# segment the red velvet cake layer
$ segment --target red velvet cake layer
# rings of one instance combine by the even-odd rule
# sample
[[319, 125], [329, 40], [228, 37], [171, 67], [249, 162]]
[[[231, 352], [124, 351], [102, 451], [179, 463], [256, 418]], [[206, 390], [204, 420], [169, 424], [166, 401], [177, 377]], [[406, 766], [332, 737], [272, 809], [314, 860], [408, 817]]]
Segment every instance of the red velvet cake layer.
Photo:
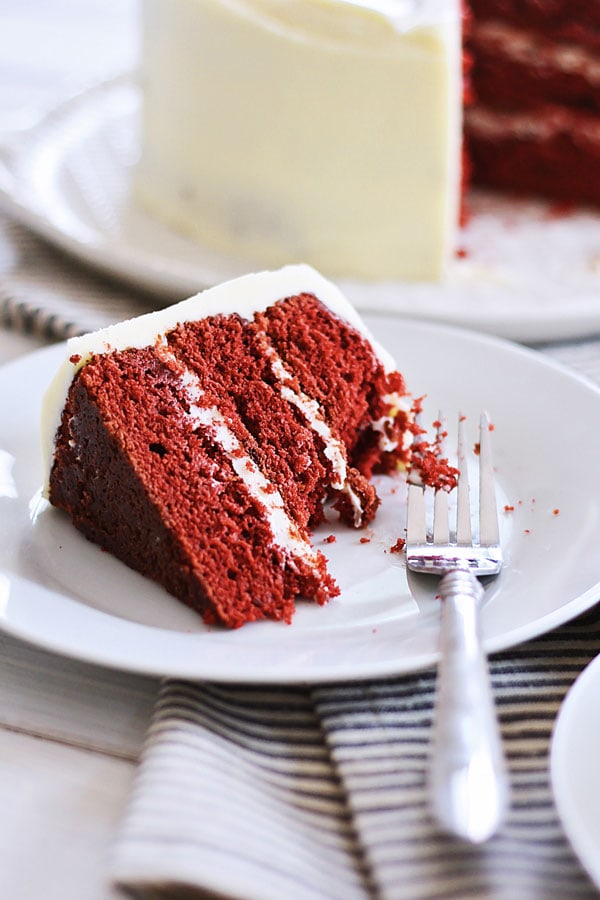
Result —
[[470, 141], [471, 161], [475, 180], [488, 185], [525, 194], [534, 193], [569, 203], [600, 204], [600, 118], [579, 113], [562, 108], [546, 108], [540, 113], [509, 113], [479, 107], [466, 111], [466, 120]]
[[600, 113], [600, 53], [574, 44], [549, 40], [546, 35], [514, 28], [498, 21], [473, 23], [470, 32], [470, 45], [473, 57], [472, 77], [478, 102], [508, 109], [533, 108], [551, 101], [554, 105], [561, 104]]
[[307, 527], [321, 520], [324, 499], [332, 496], [342, 518], [353, 526], [367, 523], [379, 504], [373, 486], [347, 459], [352, 454], [367, 471], [377, 464], [390, 468], [404, 458], [403, 435], [408, 426], [406, 413], [391, 407], [398, 397], [382, 397], [404, 386], [399, 374], [386, 374], [367, 339], [308, 294], [282, 301], [248, 322], [236, 314], [212, 316], [177, 326], [150, 347], [110, 351], [93, 357], [74, 376], [62, 414], [49, 481], [50, 501], [68, 513], [81, 532], [136, 570], [158, 582], [209, 621], [234, 627], [262, 618], [290, 621], [298, 597], [323, 603], [339, 591], [327, 571], [324, 557], [309, 546]]

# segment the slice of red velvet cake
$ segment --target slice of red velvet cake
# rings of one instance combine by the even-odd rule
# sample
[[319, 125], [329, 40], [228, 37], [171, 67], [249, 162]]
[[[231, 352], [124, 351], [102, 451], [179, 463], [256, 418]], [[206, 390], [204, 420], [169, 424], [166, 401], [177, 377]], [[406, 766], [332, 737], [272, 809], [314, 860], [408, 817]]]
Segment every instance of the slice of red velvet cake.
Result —
[[238, 278], [159, 312], [70, 340], [64, 362], [48, 392], [43, 427], [48, 446], [47, 496], [52, 504], [68, 513], [79, 530], [130, 566], [153, 579], [209, 621], [236, 627], [249, 621], [266, 618], [290, 621], [297, 597], [324, 603], [338, 592], [322, 554], [311, 547], [308, 531], [323, 518], [323, 503], [330, 497], [344, 522], [359, 528], [373, 518], [379, 501], [368, 478], [374, 469], [389, 470], [404, 461], [410, 424], [403, 380], [390, 357], [374, 344], [358, 316], [335, 286], [305, 265]]

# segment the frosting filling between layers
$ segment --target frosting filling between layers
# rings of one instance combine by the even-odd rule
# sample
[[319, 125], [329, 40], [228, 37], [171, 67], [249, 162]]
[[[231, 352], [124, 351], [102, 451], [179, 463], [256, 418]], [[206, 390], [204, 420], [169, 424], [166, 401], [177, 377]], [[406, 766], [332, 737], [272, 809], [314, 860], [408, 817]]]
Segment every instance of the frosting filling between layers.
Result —
[[595, 86], [600, 86], [600, 59], [597, 53], [575, 44], [553, 42], [545, 36], [513, 27], [497, 20], [488, 20], [471, 26], [471, 38], [476, 39], [478, 48], [485, 50], [489, 49], [501, 52], [507, 63], [517, 62], [529, 66], [552, 70], [558, 73], [580, 75], [588, 80]]
[[348, 469], [346, 454], [343, 445], [333, 434], [323, 416], [319, 403], [300, 391], [296, 391], [290, 385], [294, 378], [286, 369], [281, 359], [269, 343], [264, 331], [261, 335], [263, 347], [273, 373], [279, 382], [282, 397], [294, 406], [301, 412], [309, 426], [324, 442], [324, 454], [330, 463], [332, 471], [330, 487], [347, 495], [354, 511], [354, 524], [358, 527], [362, 524], [363, 508], [360, 499], [349, 484], [347, 476]]
[[287, 514], [282, 495], [260, 470], [254, 461], [246, 452], [241, 443], [228, 426], [224, 416], [218, 408], [202, 405], [202, 399], [206, 395], [198, 379], [168, 348], [166, 341], [157, 345], [157, 350], [162, 361], [176, 372], [183, 392], [189, 404], [189, 411], [184, 414], [191, 422], [194, 428], [202, 427], [210, 437], [230, 458], [232, 468], [244, 483], [251, 496], [264, 506], [268, 520], [275, 542], [283, 548], [287, 548], [294, 554], [303, 557], [313, 565], [316, 561], [316, 553]]
[[202, 426], [214, 441], [226, 454], [230, 455], [232, 468], [244, 483], [251, 496], [264, 507], [275, 542], [282, 548], [288, 548], [292, 553], [305, 558], [312, 563], [317, 559], [309, 544], [301, 536], [298, 529], [287, 514], [281, 494], [266, 478], [253, 461], [244, 451], [242, 446], [227, 425], [219, 409], [199, 406], [191, 403], [189, 416], [195, 427]]
[[583, 141], [600, 145], [600, 120], [597, 116], [564, 107], [548, 106], [536, 112], [530, 110], [518, 111], [497, 110], [482, 105], [467, 111], [466, 119], [470, 135], [493, 140], [514, 137], [521, 140], [543, 142], [564, 134], [572, 137], [574, 142]]

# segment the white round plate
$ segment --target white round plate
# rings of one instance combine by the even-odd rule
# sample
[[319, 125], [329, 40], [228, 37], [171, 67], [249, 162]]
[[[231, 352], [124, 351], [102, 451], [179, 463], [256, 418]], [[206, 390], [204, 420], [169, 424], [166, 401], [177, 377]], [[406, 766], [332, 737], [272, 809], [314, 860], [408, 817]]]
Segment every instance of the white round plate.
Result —
[[595, 884], [600, 890], [600, 768], [598, 764], [600, 757], [600, 708], [598, 702], [600, 691], [600, 657], [596, 657], [579, 676], [565, 698], [554, 727], [551, 749], [551, 779], [557, 809], [565, 831], [576, 854]]
[[[42, 393], [65, 350], [57, 345], [0, 368], [0, 587], [0, 627], [18, 636], [61, 653], [118, 668], [156, 674], [228, 681], [273, 682], [318, 682], [385, 676], [424, 668], [436, 662], [439, 615], [435, 578], [413, 579], [414, 598], [409, 589], [403, 555], [389, 550], [405, 530], [405, 485], [402, 477], [378, 479], [383, 504], [373, 526], [364, 534], [330, 522], [315, 533], [315, 544], [327, 554], [342, 595], [324, 607], [301, 602], [291, 625], [267, 622], [249, 624], [234, 632], [204, 626], [198, 617], [163, 591], [81, 537], [64, 515], [38, 501], [42, 476], [38, 424]], [[392, 351], [413, 392], [427, 395], [424, 421], [434, 421], [440, 407], [450, 415], [459, 410], [466, 414], [474, 443], [479, 412], [486, 407], [494, 424], [494, 447], [506, 567], [487, 589], [483, 615], [484, 636], [489, 651], [503, 649], [551, 629], [590, 607], [600, 596], [600, 424], [600, 390], [539, 355], [495, 338], [447, 327], [381, 315], [366, 318], [374, 333]]]
[[[131, 196], [132, 175], [139, 153], [138, 114], [141, 94], [132, 79], [124, 77], [87, 91], [56, 108], [28, 133], [0, 150], [0, 199], [14, 216], [65, 250], [93, 266], [163, 297], [180, 298], [255, 267], [247, 262], [219, 255], [177, 234], [135, 205]], [[453, 323], [523, 341], [551, 340], [592, 334], [600, 330], [600, 215], [590, 211], [560, 212], [550, 204], [474, 192], [469, 198], [469, 220], [460, 237], [463, 256], [455, 260], [444, 284], [420, 284], [341, 282], [346, 294], [359, 308]]]

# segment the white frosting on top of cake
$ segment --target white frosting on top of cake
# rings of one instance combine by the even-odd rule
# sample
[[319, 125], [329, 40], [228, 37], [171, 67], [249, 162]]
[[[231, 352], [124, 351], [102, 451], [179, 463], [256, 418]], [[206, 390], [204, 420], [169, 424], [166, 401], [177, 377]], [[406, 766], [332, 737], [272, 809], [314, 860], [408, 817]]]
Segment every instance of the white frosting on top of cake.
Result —
[[62, 412], [73, 377], [80, 368], [95, 355], [133, 348], [153, 347], [178, 325], [221, 314], [227, 315], [236, 313], [247, 319], [283, 299], [302, 293], [313, 294], [336, 315], [362, 333], [370, 342], [385, 370], [389, 372], [396, 368], [393, 358], [376, 342], [353, 307], [338, 288], [312, 268], [305, 265], [286, 266], [278, 271], [249, 274], [206, 290], [188, 299], [160, 310], [110, 326], [95, 332], [72, 338], [67, 343], [65, 358], [46, 392], [43, 403], [41, 429], [44, 461], [46, 468], [44, 489], [47, 495], [49, 474], [54, 452], [54, 443]]
[[[276, 20], [298, 29], [308, 29], [321, 35], [338, 38], [343, 35], [364, 40], [377, 33], [377, 26], [381, 27], [381, 22], [391, 26], [394, 31], [404, 34], [418, 28], [434, 26], [456, 19], [458, 6], [451, 0], [221, 0], [243, 11], [272, 16]], [[369, 26], [373, 28], [373, 32], [369, 32]]]
[[407, 31], [413, 28], [445, 21], [449, 18], [456, 15], [456, 7], [447, 0], [336, 0], [340, 2], [367, 9], [385, 16], [401, 31]]

